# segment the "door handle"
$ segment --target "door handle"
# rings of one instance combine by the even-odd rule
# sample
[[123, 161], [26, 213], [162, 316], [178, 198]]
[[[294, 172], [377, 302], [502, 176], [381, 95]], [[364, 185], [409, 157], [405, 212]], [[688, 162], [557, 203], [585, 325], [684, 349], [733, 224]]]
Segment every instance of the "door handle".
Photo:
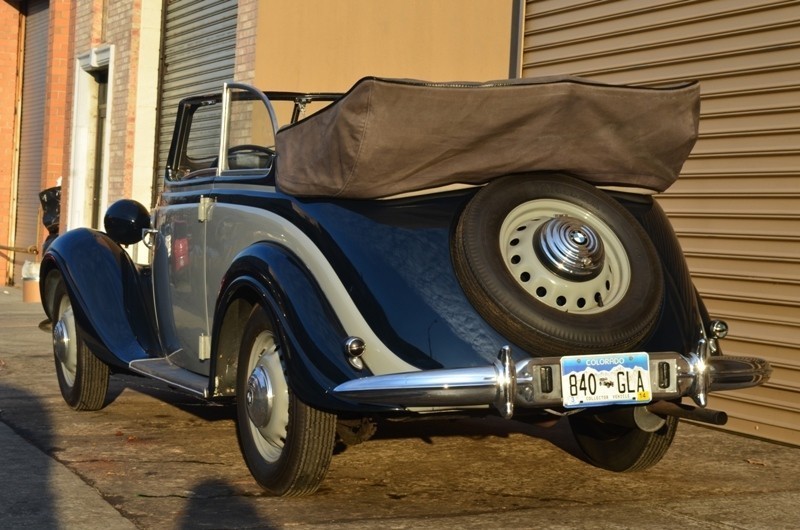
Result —
[[142, 241], [145, 246], [149, 249], [154, 249], [156, 245], [157, 240], [157, 236], [159, 232], [157, 229], [150, 228], [142, 229]]

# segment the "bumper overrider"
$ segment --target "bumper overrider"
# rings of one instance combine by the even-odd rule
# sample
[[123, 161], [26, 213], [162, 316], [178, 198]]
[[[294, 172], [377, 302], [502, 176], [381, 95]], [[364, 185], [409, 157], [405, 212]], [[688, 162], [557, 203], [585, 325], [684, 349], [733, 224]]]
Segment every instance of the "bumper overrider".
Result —
[[[332, 391], [336, 396], [370, 404], [394, 406], [412, 410], [416, 408], [454, 409], [493, 405], [507, 420], [513, 416], [515, 407], [526, 408], [551, 408], [562, 406], [561, 357], [537, 357], [516, 362], [512, 359], [510, 347], [504, 346], [492, 366], [429, 370], [364, 377], [340, 384]], [[695, 351], [685, 356], [676, 352], [648, 352], [652, 399], [646, 406], [651, 412], [678, 416], [715, 424], [724, 424], [727, 418], [724, 413], [706, 409], [708, 392], [730, 390], [752, 387], [765, 383], [772, 372], [768, 361], [759, 358], [717, 355], [715, 339], [700, 338]], [[689, 396], [699, 408], [679, 404], [674, 401]]]

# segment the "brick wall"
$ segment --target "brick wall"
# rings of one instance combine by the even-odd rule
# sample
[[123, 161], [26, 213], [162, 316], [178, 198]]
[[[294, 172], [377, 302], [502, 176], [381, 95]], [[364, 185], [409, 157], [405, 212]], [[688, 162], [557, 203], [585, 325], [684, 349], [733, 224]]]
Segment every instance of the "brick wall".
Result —
[[74, 31], [74, 43], [77, 54], [90, 49], [102, 43], [102, 29], [104, 0], [80, 0], [73, 3]]
[[[16, 145], [15, 132], [17, 125], [17, 97], [19, 88], [20, 52], [19, 46], [21, 17], [19, 11], [19, 2], [0, 1], [0, 18], [3, 22], [3, 30], [0, 35], [0, 211], [5, 213], [0, 215], [0, 246], [10, 246], [10, 217], [7, 213], [11, 211], [12, 195], [12, 181], [15, 171], [15, 153]], [[0, 248], [0, 278], [4, 284], [8, 273], [9, 252]]]
[[[69, 141], [71, 126], [71, 107], [73, 58], [72, 15], [72, 2], [68, 0], [49, 0], [50, 14], [49, 52], [46, 87], [44, 144], [43, 148], [44, 156], [41, 189], [52, 187], [69, 171]], [[47, 234], [45, 227], [39, 222], [39, 234], [38, 241], [43, 241]]]
[[[136, 118], [137, 81], [141, 24], [141, 0], [111, 2], [100, 0], [79, 0], [73, 3], [74, 29], [73, 57], [79, 56], [99, 47], [113, 44], [113, 54], [109, 69], [107, 110], [109, 147], [105, 153], [108, 170], [106, 190], [109, 204], [120, 198], [131, 196], [134, 161], [134, 129]], [[84, 203], [85, 197], [75, 197], [75, 204]], [[64, 189], [69, 188], [65, 181]]]
[[[68, 67], [70, 78], [70, 88], [68, 94], [69, 104], [67, 111], [71, 118], [75, 98], [73, 91], [75, 75], [75, 60], [77, 55], [85, 52], [102, 43], [102, 28], [104, 9], [104, 0], [79, 0], [72, 3], [71, 9], [72, 31], [72, 41], [70, 45], [71, 54]], [[62, 204], [61, 218], [63, 230], [68, 215], [67, 206], [70, 200], [69, 191], [69, 181], [71, 169], [67, 164], [62, 184], [61, 204]], [[68, 165], [71, 155], [71, 133], [65, 135], [64, 155]]]
[[[22, 29], [25, 20], [20, 11], [21, 2], [0, 2], [0, 19], [3, 23], [3, 30], [0, 34], [0, 108], [0, 211], [7, 212], [0, 217], [0, 246], [11, 246], [15, 244], [11, 232], [11, 215], [13, 203], [16, 199], [14, 185], [17, 170], [19, 141], [17, 134], [21, 91]], [[49, 0], [49, 35], [44, 128], [42, 132], [44, 155], [40, 189], [55, 186], [68, 165], [68, 152], [64, 142], [69, 136], [70, 123], [68, 110], [71, 81], [71, 3], [67, 0]], [[0, 249], [0, 276], [3, 284], [13, 283], [13, 278], [10, 269], [9, 252]], [[47, 232], [37, 219], [38, 234], [37, 241], [44, 242]]]
[[[0, 116], [0, 211], [7, 212], [0, 217], [0, 246], [11, 246], [15, 244], [11, 232], [11, 215], [13, 203], [16, 199], [14, 185], [18, 160], [16, 154], [19, 140], [17, 135], [21, 87], [22, 44], [21, 37], [24, 18], [20, 12], [21, 2], [5, 2], [0, 3], [0, 18], [3, 22], [3, 30], [0, 34]], [[71, 3], [67, 0], [49, 0], [49, 51], [47, 69], [47, 90], [45, 98], [45, 121], [43, 133], [44, 160], [42, 169], [40, 189], [54, 186], [64, 173], [68, 160], [67, 151], [64, 143], [68, 136], [70, 125], [68, 111], [70, 87], [71, 27]], [[0, 249], [0, 276], [3, 284], [11, 283], [13, 279], [10, 269], [9, 252]], [[37, 241], [44, 241], [47, 232], [37, 219], [38, 234]]]
[[104, 24], [106, 41], [114, 45], [113, 78], [109, 78], [109, 87], [112, 98], [109, 102], [110, 149], [108, 155], [108, 195], [110, 201], [130, 195], [133, 166], [133, 135], [136, 116], [135, 109], [137, 67], [138, 61], [137, 52], [140, 27], [139, 2], [126, 1], [109, 3]]
[[258, 0], [239, 0], [237, 8], [237, 36], [234, 76], [235, 81], [252, 84], [255, 80], [255, 67], [258, 14]]

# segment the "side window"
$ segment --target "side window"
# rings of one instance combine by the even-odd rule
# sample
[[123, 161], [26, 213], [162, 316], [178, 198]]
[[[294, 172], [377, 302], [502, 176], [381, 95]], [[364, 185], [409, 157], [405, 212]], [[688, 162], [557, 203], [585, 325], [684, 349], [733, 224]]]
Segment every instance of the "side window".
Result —
[[198, 107], [194, 114], [185, 152], [185, 158], [193, 167], [200, 166], [210, 167], [218, 156], [220, 137], [221, 105], [216, 104]]
[[187, 121], [188, 129], [183, 147], [178, 154], [174, 180], [181, 180], [203, 176], [215, 175], [220, 143], [220, 128], [222, 113], [222, 106], [219, 101], [208, 100], [190, 110], [191, 115]]
[[271, 171], [275, 158], [275, 137], [272, 117], [275, 112], [266, 96], [250, 86], [230, 83], [223, 94], [193, 97], [183, 100], [179, 108], [173, 139], [168, 157], [166, 179], [172, 181], [180, 181], [194, 178], [211, 177], [224, 173], [265, 175]]
[[223, 168], [232, 171], [245, 170], [270, 171], [274, 158], [275, 139], [268, 110], [263, 101], [248, 92], [235, 90], [231, 92], [229, 118], [227, 130], [227, 167]]

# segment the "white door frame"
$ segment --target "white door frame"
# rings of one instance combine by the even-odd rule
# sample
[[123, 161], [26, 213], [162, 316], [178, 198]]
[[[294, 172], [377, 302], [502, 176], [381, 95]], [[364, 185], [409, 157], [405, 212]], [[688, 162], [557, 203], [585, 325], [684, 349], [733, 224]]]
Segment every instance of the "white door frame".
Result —
[[[73, 117], [68, 200], [66, 221], [68, 230], [90, 224], [91, 213], [86, 206], [86, 192], [90, 180], [95, 176], [88, 174], [94, 162], [96, 139], [96, 120], [94, 116], [97, 106], [97, 83], [92, 72], [102, 69], [108, 69], [107, 107], [102, 144], [103, 153], [109, 153], [110, 133], [110, 118], [112, 114], [113, 98], [113, 69], [114, 45], [104, 45], [79, 55], [76, 61], [74, 89]], [[99, 212], [105, 212], [108, 202], [108, 172], [109, 156], [103, 156], [102, 161], [100, 189], [94, 191], [99, 195]]]

